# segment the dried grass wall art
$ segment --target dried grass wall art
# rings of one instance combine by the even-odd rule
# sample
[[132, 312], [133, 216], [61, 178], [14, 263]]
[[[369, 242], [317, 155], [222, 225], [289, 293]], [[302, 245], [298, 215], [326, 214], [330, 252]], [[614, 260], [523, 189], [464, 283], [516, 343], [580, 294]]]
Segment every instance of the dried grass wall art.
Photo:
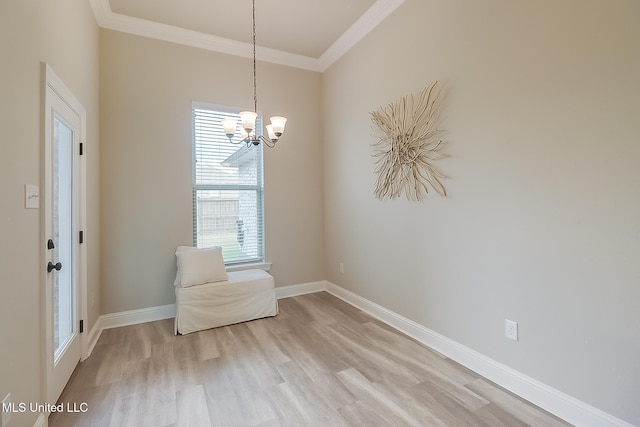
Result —
[[437, 128], [444, 96], [436, 80], [425, 88], [416, 99], [411, 94], [370, 113], [378, 140], [373, 146], [373, 156], [377, 158], [375, 170], [377, 177], [374, 194], [377, 199], [392, 199], [400, 197], [403, 193], [409, 201], [421, 201], [428, 192], [430, 187], [443, 197], [446, 197], [446, 189], [440, 180], [446, 176], [434, 166], [433, 162], [446, 156], [440, 152], [443, 142], [440, 138], [443, 131]]

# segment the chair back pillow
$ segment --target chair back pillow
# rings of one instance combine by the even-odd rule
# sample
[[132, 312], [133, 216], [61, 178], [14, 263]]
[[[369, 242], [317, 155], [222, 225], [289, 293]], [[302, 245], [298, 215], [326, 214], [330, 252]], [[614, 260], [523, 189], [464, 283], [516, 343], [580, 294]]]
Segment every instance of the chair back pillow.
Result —
[[228, 278], [222, 255], [222, 247], [202, 248], [204, 249], [181, 246], [176, 250], [177, 266], [177, 270], [176, 279], [173, 285], [185, 287], [193, 286], [205, 283], [223, 281], [228, 280]]

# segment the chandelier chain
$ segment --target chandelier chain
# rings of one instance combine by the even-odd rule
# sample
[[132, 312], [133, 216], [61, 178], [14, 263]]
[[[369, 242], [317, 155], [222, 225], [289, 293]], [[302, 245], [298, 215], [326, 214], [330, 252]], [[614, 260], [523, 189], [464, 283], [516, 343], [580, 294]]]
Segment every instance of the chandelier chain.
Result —
[[253, 15], [253, 67], [254, 101], [254, 112], [258, 113], [257, 112], [257, 89], [256, 68], [257, 70], [256, 63], [256, 29], [255, 6], [255, 0], [253, 0], [253, 5], [252, 9]]
[[233, 139], [238, 122], [231, 119], [225, 119], [222, 121], [225, 134], [229, 139], [230, 142], [235, 144], [244, 143], [249, 147], [252, 145], [258, 146], [262, 143], [271, 148], [275, 147], [275, 144], [283, 133], [287, 119], [285, 117], [277, 116], [271, 117], [271, 124], [266, 126], [268, 137], [262, 135], [261, 119], [257, 122], [260, 123], [260, 128], [256, 130], [256, 120], [258, 115], [257, 106], [257, 63], [256, 54], [257, 50], [256, 35], [256, 9], [255, 5], [256, 1], [252, 0], [252, 26], [253, 70], [253, 82], [254, 112], [242, 111], [239, 113], [242, 123], [242, 127], [246, 135], [240, 142], [234, 142]]

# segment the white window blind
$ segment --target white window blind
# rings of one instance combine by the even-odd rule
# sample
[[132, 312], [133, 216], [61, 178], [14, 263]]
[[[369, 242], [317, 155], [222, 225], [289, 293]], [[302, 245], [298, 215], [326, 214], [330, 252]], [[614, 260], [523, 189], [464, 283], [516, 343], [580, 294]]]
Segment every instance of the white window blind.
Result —
[[[221, 120], [228, 117], [239, 118], [238, 112], [198, 107], [193, 107], [193, 234], [194, 246], [201, 248], [216, 246], [222, 246], [225, 264], [264, 262], [263, 191], [263, 166], [262, 145], [248, 147], [243, 143], [237, 145], [231, 143], [224, 133]], [[236, 132], [236, 139], [243, 132], [239, 123]], [[261, 129], [261, 116], [256, 123], [257, 129]]]

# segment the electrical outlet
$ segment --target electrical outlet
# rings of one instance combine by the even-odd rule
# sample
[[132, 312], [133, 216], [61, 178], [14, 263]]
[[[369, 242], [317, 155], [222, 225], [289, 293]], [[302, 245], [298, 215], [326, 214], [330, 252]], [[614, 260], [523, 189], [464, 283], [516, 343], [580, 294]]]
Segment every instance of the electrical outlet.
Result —
[[518, 323], [507, 319], [505, 319], [505, 335], [506, 337], [515, 341], [518, 341]]
[[340, 262], [339, 265], [339, 271], [340, 273], [344, 273], [344, 263]]
[[2, 401], [2, 427], [4, 427], [8, 426], [9, 421], [10, 421], [13, 408], [11, 401], [11, 394], [9, 393]]

